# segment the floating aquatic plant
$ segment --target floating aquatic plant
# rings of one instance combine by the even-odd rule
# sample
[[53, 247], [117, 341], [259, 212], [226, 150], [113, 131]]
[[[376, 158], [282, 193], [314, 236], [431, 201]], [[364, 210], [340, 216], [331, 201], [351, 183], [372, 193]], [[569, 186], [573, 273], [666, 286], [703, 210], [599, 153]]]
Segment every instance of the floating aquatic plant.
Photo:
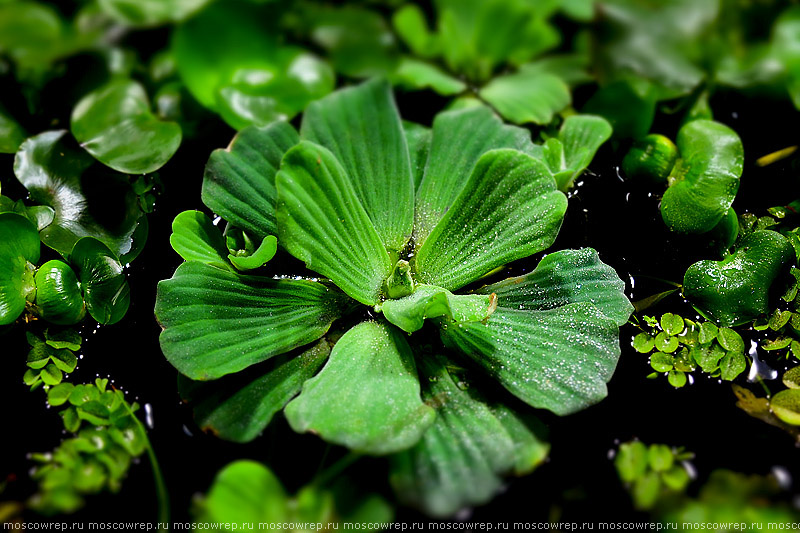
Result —
[[[401, 497], [437, 515], [449, 514], [466, 504], [486, 501], [500, 486], [499, 474], [529, 472], [548, 452], [538, 424], [478, 377], [487, 374], [524, 403], [565, 416], [603, 399], [619, 355], [618, 327], [627, 320], [633, 308], [622, 293], [623, 283], [592, 249], [567, 250], [547, 255], [531, 273], [481, 287], [478, 280], [506, 264], [544, 250], [554, 242], [568, 204], [546, 163], [528, 154], [540, 152], [525, 130], [505, 125], [485, 107], [441, 113], [430, 130], [404, 129], [387, 83], [375, 80], [339, 91], [308, 106], [299, 134], [284, 122], [243, 130], [228, 148], [212, 154], [203, 184], [203, 201], [235, 227], [257, 246], [276, 234], [283, 252], [301, 260], [318, 278], [242, 274], [236, 265], [230, 244], [204, 214], [180, 214], [173, 227], [173, 246], [186, 260], [170, 279], [159, 284], [155, 315], [164, 328], [160, 340], [166, 358], [189, 379], [216, 383], [184, 387], [196, 404], [199, 424], [225, 438], [240, 441], [254, 439], [282, 407], [291, 426], [368, 455], [393, 454], [392, 480]], [[252, 379], [232, 375], [252, 366], [262, 374]]]

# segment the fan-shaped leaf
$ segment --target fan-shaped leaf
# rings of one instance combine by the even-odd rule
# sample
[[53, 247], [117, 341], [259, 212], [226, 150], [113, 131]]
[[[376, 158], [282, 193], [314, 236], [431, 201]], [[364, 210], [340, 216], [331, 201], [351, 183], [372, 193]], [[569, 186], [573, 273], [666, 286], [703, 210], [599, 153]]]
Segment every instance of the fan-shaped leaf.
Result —
[[620, 353], [617, 324], [588, 302], [582, 302], [542, 311], [529, 311], [498, 308], [486, 323], [468, 323], [460, 327], [442, 328], [442, 337], [446, 345], [458, 350], [476, 362], [513, 394], [534, 407], [548, 409], [560, 415], [570, 414], [598, 402], [607, 395], [606, 383], [613, 373]]
[[517, 124], [531, 123], [538, 124], [546, 124], [552, 121], [554, 114], [562, 110], [570, 104], [571, 98], [568, 86], [558, 77], [548, 73], [523, 71], [495, 78], [479, 91], [480, 97], [493, 106], [503, 117]]
[[306, 382], [300, 395], [286, 406], [285, 413], [293, 429], [298, 432], [313, 431], [328, 441], [347, 446], [356, 451], [378, 455], [396, 452], [413, 446], [433, 421], [435, 415], [432, 409], [420, 400], [420, 386], [411, 350], [402, 333], [391, 325], [377, 322], [364, 322], [350, 329], [335, 345], [328, 362], [319, 374]]
[[343, 166], [361, 203], [386, 248], [394, 252], [401, 252], [412, 233], [414, 193], [408, 146], [389, 84], [381, 80], [371, 80], [359, 86], [340, 90], [309, 105], [304, 114], [301, 131], [303, 137], [329, 149]]
[[199, 211], [183, 211], [173, 220], [170, 241], [172, 248], [186, 261], [197, 261], [221, 268], [230, 270], [230, 265], [227, 260], [228, 250], [224, 238], [219, 230], [205, 214]]
[[387, 320], [408, 333], [412, 333], [422, 328], [426, 319], [442, 317], [449, 322], [460, 323], [470, 321], [479, 321], [487, 319], [496, 308], [496, 299], [489, 295], [455, 295], [445, 289], [429, 285], [419, 285], [414, 293], [406, 297], [392, 300], [386, 300], [381, 306], [381, 310]]
[[436, 409], [436, 419], [415, 447], [391, 457], [392, 470], [390, 479], [401, 500], [417, 507], [434, 516], [443, 517], [451, 515], [463, 507], [485, 503], [501, 489], [503, 475], [528, 473], [544, 460], [550, 448], [542, 439], [543, 428], [534, 418], [525, 419], [508, 407], [489, 403], [471, 389], [461, 390], [446, 369], [447, 363], [443, 358], [426, 356], [420, 359], [421, 372], [426, 379], [425, 401]]
[[291, 254], [305, 262], [308, 268], [329, 278], [349, 296], [367, 305], [377, 304], [383, 282], [388, 276], [392, 267], [389, 257], [367, 214], [358, 199], [350, 178], [335, 157], [326, 148], [304, 141], [287, 152], [277, 177], [279, 238], [283, 245]]
[[567, 205], [566, 197], [557, 189], [552, 175], [542, 162], [516, 150], [505, 149], [490, 151], [480, 158], [463, 190], [417, 252], [415, 263], [418, 281], [455, 290], [475, 280], [495, 268], [511, 261], [529, 256], [550, 246], [554, 241], [561, 226]]
[[597, 252], [589, 247], [578, 250], [564, 250], [547, 255], [540, 261], [535, 270], [526, 275], [507, 279], [497, 283], [483, 287], [475, 292], [482, 294], [496, 294], [498, 306], [509, 309], [530, 310], [546, 310], [564, 306], [573, 303], [588, 302], [620, 326], [625, 325], [634, 308], [624, 294], [625, 284], [613, 269], [601, 261]]
[[197, 262], [181, 264], [172, 279], [159, 282], [155, 312], [163, 329], [160, 339], [162, 350], [167, 358], [181, 373], [195, 380], [215, 379], [311, 342], [322, 336], [347, 305], [347, 297], [321, 283], [304, 280], [281, 280], [239, 275]]
[[276, 196], [275, 177], [284, 154], [299, 141], [298, 134], [291, 125], [285, 122], [276, 122], [263, 127], [247, 127], [235, 136], [228, 148], [215, 150], [210, 157], [205, 170], [201, 196], [204, 204], [227, 221], [259, 238], [276, 234], [275, 213]]

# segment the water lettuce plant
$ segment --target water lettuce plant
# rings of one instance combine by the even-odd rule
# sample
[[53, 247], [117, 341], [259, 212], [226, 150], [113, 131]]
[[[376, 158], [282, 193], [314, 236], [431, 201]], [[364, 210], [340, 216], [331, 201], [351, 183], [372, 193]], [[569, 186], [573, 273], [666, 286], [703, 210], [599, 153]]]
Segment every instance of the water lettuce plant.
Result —
[[[187, 261], [159, 285], [155, 313], [163, 328], [160, 340], [165, 357], [188, 379], [220, 383], [188, 387], [197, 404], [200, 425], [230, 440], [252, 440], [282, 407], [292, 428], [369, 455], [393, 454], [393, 482], [402, 499], [444, 516], [467, 504], [486, 501], [500, 487], [499, 474], [531, 471], [547, 454], [538, 425], [482, 382], [483, 373], [524, 402], [565, 416], [603, 399], [619, 355], [618, 327], [626, 322], [633, 308], [622, 292], [624, 284], [592, 249], [567, 250], [547, 255], [532, 272], [480, 287], [480, 279], [511, 262], [540, 252], [554, 243], [568, 203], [546, 163], [529, 154], [539, 153], [525, 130], [505, 125], [485, 106], [441, 113], [427, 135], [406, 134], [387, 82], [376, 80], [339, 91], [308, 106], [299, 133], [284, 121], [242, 131], [227, 149], [213, 153], [207, 166], [202, 192], [205, 204], [259, 244], [276, 235], [281, 250], [306, 264], [304, 276], [243, 275], [229, 259], [230, 249], [210, 220], [199, 214], [181, 215], [174, 226], [173, 246]], [[230, 375], [267, 360], [259, 378], [245, 380]], [[477, 445], [472, 453], [462, 446], [468, 439]]]

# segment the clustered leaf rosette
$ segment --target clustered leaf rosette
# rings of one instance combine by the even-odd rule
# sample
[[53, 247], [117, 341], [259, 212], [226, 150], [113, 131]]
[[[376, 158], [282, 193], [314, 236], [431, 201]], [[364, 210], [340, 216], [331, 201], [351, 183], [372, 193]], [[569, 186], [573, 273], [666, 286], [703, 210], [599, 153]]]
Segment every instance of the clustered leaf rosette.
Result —
[[187, 261], [159, 285], [155, 313], [164, 329], [159, 340], [166, 358], [193, 383], [184, 384], [184, 394], [194, 402], [198, 424], [226, 439], [243, 442], [255, 438], [282, 408], [292, 428], [366, 454], [391, 456], [391, 479], [401, 499], [435, 515], [449, 515], [465, 505], [485, 502], [500, 488], [502, 474], [530, 472], [548, 454], [539, 423], [510, 396], [564, 416], [602, 400], [620, 354], [618, 330], [632, 312], [619, 278], [590, 248], [548, 254], [531, 273], [481, 287], [479, 280], [504, 265], [542, 251], [554, 243], [568, 204], [546, 163], [529, 154], [541, 153], [526, 130], [504, 124], [485, 106], [438, 114], [431, 129], [401, 121], [388, 83], [376, 80], [338, 91], [307, 107], [299, 134], [286, 122], [242, 130], [229, 147], [211, 154], [201, 193], [207, 206], [245, 234], [256, 243], [276, 234], [282, 250], [305, 263], [320, 278], [244, 274], [230, 259], [232, 249], [205, 215], [193, 211], [180, 215], [173, 226], [172, 244]]

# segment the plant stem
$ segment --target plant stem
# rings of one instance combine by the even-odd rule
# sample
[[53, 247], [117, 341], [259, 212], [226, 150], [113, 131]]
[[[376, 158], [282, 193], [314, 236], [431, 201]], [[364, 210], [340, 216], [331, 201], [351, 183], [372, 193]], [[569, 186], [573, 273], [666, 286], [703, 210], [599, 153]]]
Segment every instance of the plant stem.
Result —
[[326, 485], [335, 479], [340, 474], [361, 457], [362, 456], [358, 453], [351, 451], [345, 455], [330, 466], [318, 474], [311, 483], [313, 485], [319, 487]]

